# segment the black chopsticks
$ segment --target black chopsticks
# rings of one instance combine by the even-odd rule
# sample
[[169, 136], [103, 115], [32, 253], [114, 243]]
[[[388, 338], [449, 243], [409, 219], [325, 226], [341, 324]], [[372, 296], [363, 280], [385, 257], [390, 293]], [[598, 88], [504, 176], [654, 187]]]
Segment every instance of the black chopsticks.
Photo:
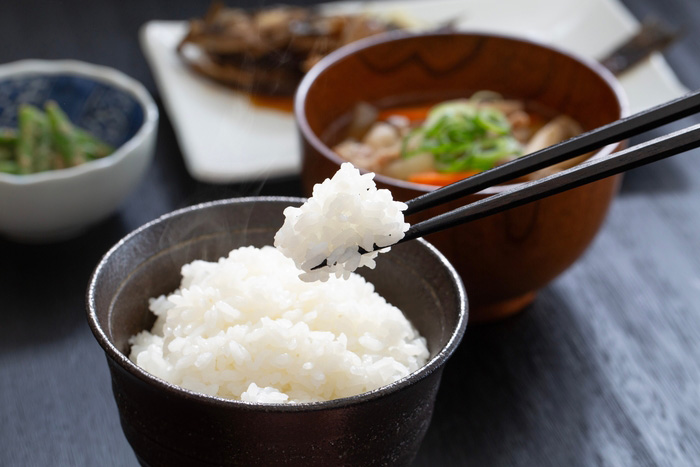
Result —
[[[693, 149], [700, 146], [700, 124], [698, 124], [603, 157], [595, 158], [544, 178], [518, 185], [513, 188], [411, 226], [401, 242], [424, 236], [451, 227], [477, 219], [625, 171], [630, 169]], [[691, 115], [700, 111], [700, 90], [677, 99], [612, 123], [492, 169], [410, 200], [405, 215], [409, 215], [517, 178], [553, 164], [558, 163]]]

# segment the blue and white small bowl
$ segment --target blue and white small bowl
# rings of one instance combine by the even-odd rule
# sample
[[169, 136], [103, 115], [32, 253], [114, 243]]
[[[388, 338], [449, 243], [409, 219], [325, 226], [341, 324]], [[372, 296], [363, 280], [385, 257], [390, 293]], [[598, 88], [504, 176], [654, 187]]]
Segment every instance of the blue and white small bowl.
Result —
[[84, 129], [118, 149], [107, 157], [70, 168], [25, 175], [0, 174], [0, 235], [23, 241], [38, 242], [65, 239], [73, 236], [113, 213], [140, 182], [153, 157], [158, 119], [157, 106], [145, 88], [137, 81], [114, 69], [71, 60], [50, 61], [36, 60], [24, 60], [0, 66], [0, 127], [17, 127], [17, 109], [21, 103], [29, 103], [41, 108], [47, 100], [55, 100], [74, 124]]

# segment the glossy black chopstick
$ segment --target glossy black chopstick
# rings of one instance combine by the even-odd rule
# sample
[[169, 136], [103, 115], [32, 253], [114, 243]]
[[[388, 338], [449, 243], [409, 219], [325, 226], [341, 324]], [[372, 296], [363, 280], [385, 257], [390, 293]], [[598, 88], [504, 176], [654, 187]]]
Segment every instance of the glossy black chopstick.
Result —
[[606, 146], [688, 116], [700, 111], [700, 89], [672, 101], [622, 119], [547, 148], [519, 158], [490, 170], [482, 172], [455, 183], [417, 197], [406, 202], [408, 207], [404, 214], [409, 215], [420, 211], [482, 190], [489, 187], [513, 180], [532, 172]]
[[588, 183], [652, 162], [696, 148], [700, 146], [700, 124], [687, 128], [606, 156], [589, 160], [573, 167], [544, 178], [518, 185], [511, 189], [488, 197], [470, 204], [411, 226], [403, 239], [399, 243], [420, 237], [464, 223], [478, 219]]

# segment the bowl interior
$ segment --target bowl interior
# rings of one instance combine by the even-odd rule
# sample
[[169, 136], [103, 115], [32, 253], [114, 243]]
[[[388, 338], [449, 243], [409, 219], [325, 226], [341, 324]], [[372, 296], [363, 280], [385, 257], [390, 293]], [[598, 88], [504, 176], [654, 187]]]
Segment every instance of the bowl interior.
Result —
[[51, 74], [29, 72], [19, 75], [0, 79], [0, 127], [17, 127], [17, 113], [20, 103], [27, 103], [42, 108], [47, 100], [55, 100], [74, 124], [86, 130], [114, 147], [120, 146], [133, 137], [144, 123], [145, 116], [144, 110], [137, 99], [127, 92], [115, 86], [80, 75], [67, 73]]
[[[301, 133], [314, 150], [337, 164], [343, 162], [328, 146], [337, 143], [339, 128], [349, 121], [349, 114], [358, 102], [368, 102], [383, 108], [399, 105], [427, 103], [459, 97], [467, 97], [479, 90], [495, 91], [505, 97], [523, 99], [529, 104], [569, 115], [580, 123], [586, 131], [616, 120], [626, 113], [626, 101], [621, 87], [601, 65], [578, 58], [553, 48], [524, 40], [495, 35], [458, 33], [406, 35], [399, 34], [370, 39], [349, 45], [329, 56], [308, 73], [301, 85], [296, 97], [295, 111]], [[424, 186], [377, 175], [379, 181], [425, 190]]]
[[[111, 345], [118, 354], [115, 359], [134, 370], [134, 366], [122, 358], [129, 353], [128, 337], [152, 326], [154, 319], [147, 306], [149, 298], [172, 292], [179, 286], [181, 266], [196, 259], [215, 261], [236, 247], [248, 245], [260, 246], [272, 244], [275, 233], [283, 221], [283, 208], [291, 204], [289, 199], [275, 201], [251, 202], [232, 200], [188, 209], [146, 226], [129, 237], [109, 253], [98, 268], [91, 284], [95, 302], [90, 304], [94, 309], [96, 324], [105, 335], [108, 343], [98, 338], [109, 354]], [[424, 242], [413, 241], [396, 247], [379, 259], [375, 270], [364, 269], [362, 273], [388, 301], [401, 309], [427, 340], [432, 357], [438, 355], [448, 344], [456, 345], [463, 331], [466, 305], [461, 283], [454, 272], [441, 255]], [[292, 204], [301, 204], [296, 198]]]

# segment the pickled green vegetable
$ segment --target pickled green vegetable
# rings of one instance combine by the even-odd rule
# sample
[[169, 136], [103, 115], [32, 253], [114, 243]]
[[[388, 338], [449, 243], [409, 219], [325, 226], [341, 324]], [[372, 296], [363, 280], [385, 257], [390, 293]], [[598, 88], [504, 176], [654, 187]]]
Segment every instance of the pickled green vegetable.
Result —
[[8, 173], [13, 174], [18, 174], [20, 173], [19, 169], [19, 165], [14, 161], [6, 160], [0, 160], [0, 172]]
[[114, 152], [114, 148], [96, 138], [87, 132], [79, 128], [75, 129], [77, 143], [81, 148], [87, 158], [92, 160], [104, 157]]
[[58, 106], [55, 102], [51, 101], [45, 104], [45, 109], [49, 120], [55, 148], [63, 159], [66, 167], [79, 165], [87, 161], [82, 148], [77, 142], [77, 135], [74, 127], [68, 118]]
[[12, 145], [16, 144], [17, 136], [17, 130], [10, 128], [0, 128], [0, 146]]
[[105, 157], [113, 152], [113, 148], [82, 129], [75, 126], [55, 102], [50, 101], [45, 104], [45, 112], [29, 104], [21, 104], [18, 110], [18, 129], [0, 128], [0, 172], [15, 174], [27, 174], [76, 166], [88, 161]]
[[29, 105], [22, 105], [19, 109], [18, 116], [19, 134], [16, 146], [16, 159], [19, 169], [19, 174], [28, 174], [34, 172], [34, 156], [38, 140], [46, 140], [39, 134], [45, 127], [42, 121], [46, 117], [36, 107]]
[[14, 160], [15, 148], [17, 137], [17, 131], [13, 129], [5, 128], [0, 128], [0, 161]]

